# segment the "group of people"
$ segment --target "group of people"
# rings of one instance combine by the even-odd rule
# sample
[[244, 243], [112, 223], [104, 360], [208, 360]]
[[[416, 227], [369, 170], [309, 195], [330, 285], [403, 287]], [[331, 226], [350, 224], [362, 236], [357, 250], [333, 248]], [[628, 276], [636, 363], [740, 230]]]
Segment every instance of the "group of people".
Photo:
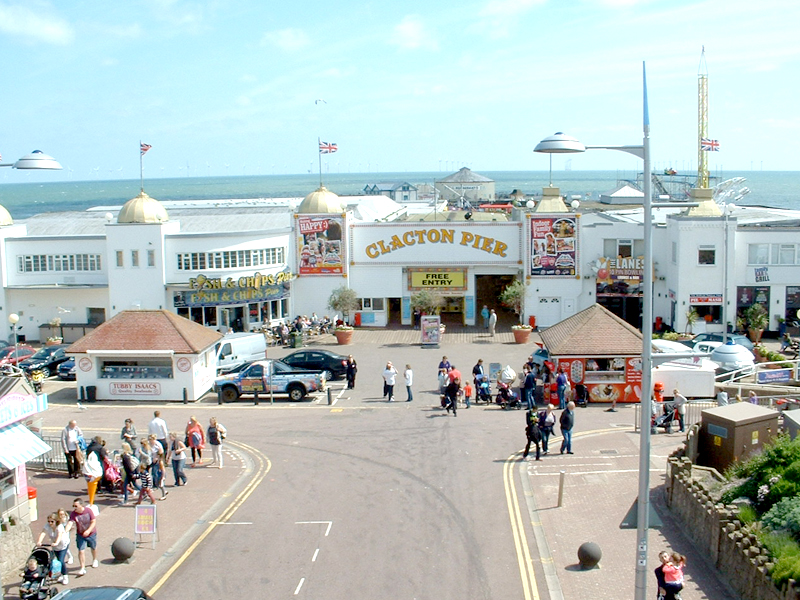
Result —
[[484, 305], [480, 313], [483, 320], [484, 328], [489, 332], [491, 336], [494, 336], [498, 317], [494, 309], [489, 309], [487, 305]]
[[658, 600], [681, 600], [680, 592], [683, 588], [684, 580], [683, 570], [687, 561], [684, 556], [676, 552], [661, 551], [659, 554], [660, 565], [655, 569], [658, 591]]
[[[82, 576], [86, 574], [86, 559], [85, 548], [89, 548], [92, 555], [92, 568], [99, 568], [99, 562], [97, 556], [97, 513], [80, 498], [74, 498], [72, 505], [73, 510], [69, 513], [62, 507], [47, 516], [46, 523], [37, 540], [37, 545], [48, 544], [58, 562], [54, 564], [53, 572], [58, 567], [58, 582], [65, 585], [69, 583], [67, 565], [73, 564], [74, 559], [70, 549], [70, 532], [75, 529], [75, 546], [78, 552], [79, 568], [76, 576]], [[30, 560], [27, 569], [22, 575], [24, 579], [22, 589], [30, 589], [30, 586], [43, 576], [39, 563], [34, 559], [32, 565]]]
[[[533, 410], [526, 410], [526, 423], [525, 430], [527, 441], [523, 456], [525, 460], [530, 452], [531, 446], [535, 445], [535, 460], [539, 461], [542, 454], [548, 455], [549, 451], [549, 440], [555, 429], [556, 417], [553, 405], [549, 404], [537, 412]], [[575, 422], [575, 403], [570, 400], [558, 418], [559, 427], [562, 435], [562, 441], [559, 453], [573, 454], [572, 447], [572, 432]]]
[[[383, 398], [390, 402], [395, 401], [394, 390], [399, 374], [398, 370], [393, 366], [392, 362], [388, 361], [382, 373], [383, 385]], [[412, 390], [413, 378], [413, 371], [410, 364], [406, 364], [403, 376], [407, 395], [406, 402], [413, 402], [413, 394]]]

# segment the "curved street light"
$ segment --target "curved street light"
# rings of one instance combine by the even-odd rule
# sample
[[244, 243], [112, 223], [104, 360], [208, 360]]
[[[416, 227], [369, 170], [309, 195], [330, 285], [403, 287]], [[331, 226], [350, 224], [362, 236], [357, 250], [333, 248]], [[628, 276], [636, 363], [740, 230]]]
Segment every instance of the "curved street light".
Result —
[[57, 160], [39, 150], [35, 150], [12, 163], [0, 163], [0, 167], [11, 167], [16, 169], [29, 170], [35, 169], [42, 170], [61, 170], [62, 166]]

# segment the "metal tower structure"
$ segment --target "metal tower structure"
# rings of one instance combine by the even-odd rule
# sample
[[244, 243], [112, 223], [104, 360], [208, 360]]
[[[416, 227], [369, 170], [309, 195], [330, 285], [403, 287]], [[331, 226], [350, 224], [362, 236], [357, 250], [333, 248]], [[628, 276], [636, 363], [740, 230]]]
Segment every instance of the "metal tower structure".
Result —
[[705, 57], [705, 51], [703, 45], [701, 54], [700, 63], [698, 71], [698, 137], [697, 141], [698, 155], [698, 172], [697, 187], [702, 188], [709, 188], [708, 152], [704, 151], [702, 145], [702, 140], [708, 138], [708, 75]]

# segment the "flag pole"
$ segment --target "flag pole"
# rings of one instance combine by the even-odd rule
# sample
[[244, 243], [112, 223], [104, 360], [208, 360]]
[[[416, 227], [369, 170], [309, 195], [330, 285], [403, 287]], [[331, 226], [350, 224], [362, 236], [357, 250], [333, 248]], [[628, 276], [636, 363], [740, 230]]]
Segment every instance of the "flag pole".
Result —
[[321, 140], [318, 136], [318, 152], [319, 168], [320, 188], [323, 186], [322, 181], [321, 160], [322, 151], [321, 150]]
[[144, 154], [141, 150], [142, 150], [142, 143], [140, 139], [140, 191], [140, 192], [144, 193], [143, 182], [143, 158]]

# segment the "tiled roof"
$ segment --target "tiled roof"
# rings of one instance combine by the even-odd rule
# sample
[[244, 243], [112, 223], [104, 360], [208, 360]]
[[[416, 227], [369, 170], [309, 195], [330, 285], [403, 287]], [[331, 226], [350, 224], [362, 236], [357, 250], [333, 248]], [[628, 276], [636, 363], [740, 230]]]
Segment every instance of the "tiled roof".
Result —
[[642, 354], [642, 334], [635, 328], [599, 304], [594, 305], [556, 324], [541, 333], [541, 339], [552, 356], [630, 356]]
[[166, 310], [138, 310], [134, 311], [123, 311], [101, 325], [66, 349], [68, 353], [82, 353], [91, 350], [109, 351], [114, 350], [139, 351], [144, 350], [171, 350], [177, 354], [193, 354], [201, 352], [212, 345], [223, 336], [219, 333]]

